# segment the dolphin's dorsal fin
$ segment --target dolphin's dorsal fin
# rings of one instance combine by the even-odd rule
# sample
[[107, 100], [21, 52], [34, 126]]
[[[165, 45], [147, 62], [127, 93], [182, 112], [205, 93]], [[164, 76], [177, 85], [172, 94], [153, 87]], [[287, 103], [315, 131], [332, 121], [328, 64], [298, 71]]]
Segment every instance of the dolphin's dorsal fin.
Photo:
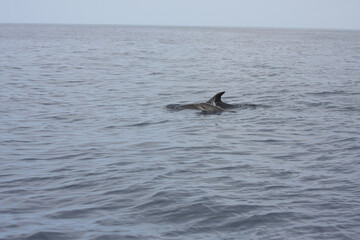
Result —
[[220, 92], [215, 95], [206, 102], [206, 103], [211, 104], [216, 106], [223, 101], [221, 101], [221, 96], [226, 92], [224, 91], [222, 92]]

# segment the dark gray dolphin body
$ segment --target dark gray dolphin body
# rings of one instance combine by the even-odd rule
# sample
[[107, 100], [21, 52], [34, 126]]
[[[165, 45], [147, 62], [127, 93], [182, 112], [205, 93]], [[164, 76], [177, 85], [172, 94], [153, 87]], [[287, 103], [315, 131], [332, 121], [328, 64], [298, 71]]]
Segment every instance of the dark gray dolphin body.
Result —
[[228, 104], [224, 102], [222, 102], [221, 97], [225, 92], [224, 91], [218, 93], [208, 100], [208, 101], [204, 103], [184, 104], [186, 105], [174, 104], [167, 105], [167, 108], [174, 109], [172, 110], [192, 109], [197, 109], [202, 111], [206, 113], [220, 113], [227, 110], [224, 109], [235, 107], [233, 106], [235, 105]]
[[261, 105], [248, 103], [238, 104], [229, 104], [222, 101], [221, 98], [225, 91], [215, 94], [212, 98], [211, 98], [206, 102], [208, 103], [221, 108], [223, 109], [240, 108], [255, 108], [260, 106], [265, 107], [267, 106]]
[[255, 104], [248, 103], [236, 104], [229, 104], [222, 101], [221, 98], [225, 91], [216, 94], [206, 102], [204, 103], [197, 103], [181, 105], [182, 104], [172, 104], [165, 106], [169, 109], [174, 110], [195, 109], [200, 110], [204, 113], [220, 113], [224, 111], [230, 111], [227, 109], [236, 108], [249, 109], [254, 109], [258, 107], [262, 107], [266, 108], [270, 106]]
[[226, 111], [226, 110], [219, 107], [213, 105], [209, 103], [201, 103], [197, 104], [194, 104], [195, 107], [200, 110], [206, 113], [220, 113], [224, 111]]

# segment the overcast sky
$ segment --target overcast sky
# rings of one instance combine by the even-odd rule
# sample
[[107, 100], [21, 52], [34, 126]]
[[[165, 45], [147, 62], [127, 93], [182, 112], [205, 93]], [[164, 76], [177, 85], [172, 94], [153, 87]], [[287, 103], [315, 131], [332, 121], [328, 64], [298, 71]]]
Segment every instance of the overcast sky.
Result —
[[0, 23], [38, 23], [113, 24], [138, 25], [170, 25], [193, 26], [228, 26], [251, 27], [278, 27], [293, 28], [360, 29], [360, 0], [0, 0]]

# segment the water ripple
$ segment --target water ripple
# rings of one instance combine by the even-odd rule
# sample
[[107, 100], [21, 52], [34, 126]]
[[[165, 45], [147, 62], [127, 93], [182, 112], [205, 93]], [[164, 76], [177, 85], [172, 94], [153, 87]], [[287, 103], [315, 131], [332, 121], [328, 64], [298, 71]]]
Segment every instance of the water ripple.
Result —
[[[360, 60], [355, 54], [359, 44], [360, 33], [356, 31], [282, 30], [270, 29], [155, 27], [63, 25], [14, 25], [0, 24], [1, 38], [0, 120], [0, 239], [172, 239], [246, 239], [357, 239], [360, 234], [359, 169], [360, 96], [359, 92]], [[203, 102], [219, 91], [227, 91], [222, 100], [237, 105], [235, 112], [213, 115], [196, 114], [193, 110], [177, 111], [179, 104]]]

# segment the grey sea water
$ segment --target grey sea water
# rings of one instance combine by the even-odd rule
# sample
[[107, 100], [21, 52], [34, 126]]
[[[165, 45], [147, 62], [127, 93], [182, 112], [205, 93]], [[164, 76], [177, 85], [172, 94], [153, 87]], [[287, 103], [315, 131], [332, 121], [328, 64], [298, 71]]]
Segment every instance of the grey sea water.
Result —
[[[4, 25], [0, 26], [0, 239], [92, 239], [180, 239], [360, 239], [360, 31], [294, 30], [230, 28], [196, 28], [63, 25]], [[194, 110], [173, 111], [164, 107], [169, 104], [182, 104], [206, 101], [219, 91], [226, 91], [223, 100], [228, 103], [256, 105], [220, 114], [202, 114]]]

